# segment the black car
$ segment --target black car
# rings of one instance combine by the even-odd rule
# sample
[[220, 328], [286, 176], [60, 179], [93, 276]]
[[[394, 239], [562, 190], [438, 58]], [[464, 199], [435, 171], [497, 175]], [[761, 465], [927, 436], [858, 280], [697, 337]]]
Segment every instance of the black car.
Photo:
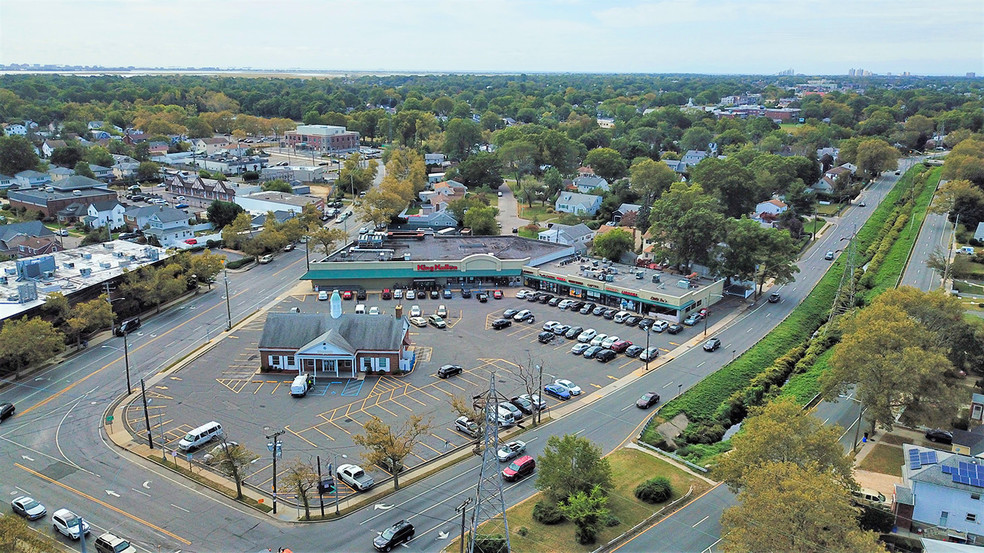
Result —
[[461, 292], [462, 298], [471, 298], [472, 294], [470, 290], [466, 289], [462, 289]]
[[358, 289], [356, 293], [356, 299], [359, 300], [366, 300], [367, 298], [367, 293], [365, 289]]
[[617, 355], [616, 351], [609, 349], [604, 349], [598, 353], [593, 357], [600, 362], [606, 363], [614, 359]]
[[[546, 304], [550, 301], [554, 299], [554, 296], [551, 294], [544, 294], [538, 298], [540, 299], [536, 300], [538, 301], [542, 304]], [[558, 302], [559, 304], [559, 299]]]
[[438, 369], [437, 374], [438, 378], [447, 378], [454, 375], [463, 373], [463, 368], [458, 365], [450, 365], [444, 365]]
[[583, 307], [584, 303], [585, 302], [578, 301], [574, 301], [574, 302], [568, 305], [568, 310], [572, 312], [578, 311]]
[[120, 326], [115, 329], [115, 336], [122, 336], [136, 330], [141, 326], [141, 322], [139, 316], [131, 319], [124, 321]]
[[555, 335], [552, 331], [544, 331], [539, 333], [537, 338], [539, 342], [545, 344], [550, 342], [554, 339]]
[[11, 416], [15, 413], [15, 409], [14, 405], [8, 402], [3, 402], [5, 403], [0, 403], [0, 422]]
[[685, 328], [681, 325], [677, 323], [673, 323], [668, 326], [667, 331], [670, 334], [677, 334], [683, 331], [684, 329]]
[[430, 298], [433, 299], [439, 299], [440, 297], [440, 293], [438, 290], [434, 289], [429, 292]]
[[647, 392], [636, 401], [636, 406], [641, 409], [647, 409], [652, 406], [658, 403], [660, 399], [660, 395], [655, 392]]
[[488, 302], [489, 298], [488, 294], [484, 292], [481, 292], [477, 294], [477, 298], [479, 302], [484, 303]]
[[768, 299], [769, 304], [770, 303], [778, 303], [781, 299], [781, 297], [779, 293], [771, 293]]
[[563, 298], [559, 297], [552, 297], [546, 304], [552, 307], [556, 307], [561, 302]]
[[565, 337], [569, 339], [575, 339], [584, 329], [580, 326], [573, 326], [565, 332]]
[[520, 410], [523, 414], [528, 415], [532, 415], [534, 411], [534, 407], [532, 402], [526, 398], [516, 396], [509, 401]]
[[644, 330], [648, 330], [652, 326], [655, 321], [655, 319], [647, 317], [638, 322], [638, 328]]
[[597, 307], [596, 304], [590, 303], [588, 303], [580, 308], [579, 311], [580, 314], [588, 314], [592, 313], [595, 308]]
[[646, 349], [642, 346], [636, 345], [632, 345], [625, 349], [624, 354], [628, 357], [636, 357]]
[[503, 311], [503, 317], [506, 318], [512, 318], [515, 314], [519, 312], [519, 310], [510, 308]]
[[643, 318], [636, 316], [631, 316], [626, 318], [624, 322], [624, 326], [631, 327], [636, 326]]
[[944, 444], [952, 444], [952, 434], [949, 432], [938, 428], [936, 429], [931, 429], [926, 432], [925, 436], [928, 440]]
[[406, 520], [402, 520], [381, 532], [373, 541], [373, 545], [376, 550], [386, 552], [399, 545], [408, 542], [413, 538], [415, 531], [413, 525]]
[[712, 352], [718, 349], [721, 345], [721, 341], [717, 338], [712, 338], [706, 341], [703, 347], [704, 351]]
[[604, 318], [608, 320], [612, 320], [618, 312], [618, 310], [613, 308], [610, 308], [605, 310], [602, 315], [603, 317]]
[[500, 318], [495, 320], [491, 324], [491, 328], [495, 330], [499, 330], [511, 326], [511, 319]]
[[384, 300], [388, 300], [392, 299], [392, 293], [390, 289], [383, 289], [381, 293], [381, 299]]

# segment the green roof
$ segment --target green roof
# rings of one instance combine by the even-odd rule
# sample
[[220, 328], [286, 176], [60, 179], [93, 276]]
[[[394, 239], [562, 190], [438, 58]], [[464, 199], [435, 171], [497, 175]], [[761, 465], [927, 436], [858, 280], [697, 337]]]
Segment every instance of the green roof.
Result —
[[299, 279], [304, 280], [317, 280], [388, 279], [414, 279], [460, 277], [464, 276], [469, 277], [521, 276], [521, 269], [504, 270], [500, 271], [492, 270], [457, 271], [417, 271], [407, 268], [395, 268], [391, 269], [381, 268], [379, 269], [362, 269], [357, 271], [347, 270], [310, 270]]

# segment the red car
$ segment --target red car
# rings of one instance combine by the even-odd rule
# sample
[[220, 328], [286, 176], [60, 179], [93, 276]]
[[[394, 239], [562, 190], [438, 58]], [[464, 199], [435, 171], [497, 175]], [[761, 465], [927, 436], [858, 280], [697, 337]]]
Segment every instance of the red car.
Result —
[[632, 342], [627, 340], [620, 340], [615, 342], [611, 345], [611, 349], [616, 352], [621, 353], [625, 351], [628, 347], [632, 345]]
[[503, 298], [503, 293], [501, 290], [497, 289], [493, 291], [492, 295], [494, 299], [499, 300]]
[[197, 239], [192, 238], [190, 239], [186, 239], [184, 242], [187, 244], [192, 245], [196, 245], [197, 243]]
[[349, 290], [347, 290], [342, 292], [342, 298], [345, 300], [351, 300], [353, 297], [353, 293]]

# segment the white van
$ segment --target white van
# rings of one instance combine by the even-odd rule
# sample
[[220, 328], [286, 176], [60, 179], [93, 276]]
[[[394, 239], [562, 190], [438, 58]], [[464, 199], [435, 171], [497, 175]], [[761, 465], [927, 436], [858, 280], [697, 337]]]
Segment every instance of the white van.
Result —
[[514, 426], [516, 422], [512, 412], [500, 406], [497, 406], [497, 424], [502, 428], [506, 428]]
[[302, 373], [295, 377], [290, 387], [290, 395], [294, 397], [304, 397], [309, 389], [313, 386], [314, 380], [312, 375]]
[[632, 315], [630, 312], [624, 311], [620, 311], [613, 317], [613, 321], [620, 324], [624, 322], [626, 319]]
[[366, 306], [363, 304], [357, 304], [354, 313], [357, 314], [365, 314], [366, 312]]
[[182, 451], [187, 451], [197, 448], [214, 439], [222, 437], [224, 434], [221, 426], [218, 422], [212, 421], [190, 431], [186, 436], [179, 441], [178, 446]]

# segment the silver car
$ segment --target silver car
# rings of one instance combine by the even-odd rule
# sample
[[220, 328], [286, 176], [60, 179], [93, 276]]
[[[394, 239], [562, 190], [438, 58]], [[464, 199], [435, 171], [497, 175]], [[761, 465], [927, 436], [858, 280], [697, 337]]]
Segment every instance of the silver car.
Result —
[[506, 462], [524, 453], [526, 449], [526, 444], [522, 441], [517, 440], [506, 443], [497, 450], [497, 455], [499, 462]]

